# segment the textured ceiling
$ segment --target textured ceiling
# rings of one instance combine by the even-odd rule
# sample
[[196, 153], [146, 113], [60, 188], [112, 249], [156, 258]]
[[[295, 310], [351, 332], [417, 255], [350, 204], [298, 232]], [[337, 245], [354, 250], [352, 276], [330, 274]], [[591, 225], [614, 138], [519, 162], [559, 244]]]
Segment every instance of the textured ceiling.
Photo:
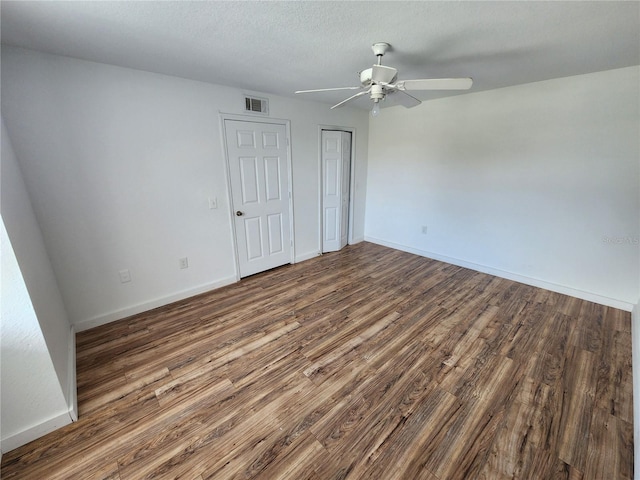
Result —
[[[291, 97], [294, 90], [358, 85], [357, 72], [375, 63], [370, 44], [383, 41], [393, 45], [382, 63], [399, 69], [399, 79], [469, 76], [475, 78], [472, 91], [476, 91], [640, 64], [640, 2], [622, 2], [553, 1], [467, 2], [317, 2], [235, 1], [231, 2], [37, 1], [3, 1], [1, 5], [1, 31], [2, 43], [51, 53]], [[307, 99], [334, 103], [348, 96], [348, 91], [308, 95]], [[421, 92], [415, 95], [424, 100], [454, 93]], [[361, 99], [359, 106], [368, 107], [367, 99]]]

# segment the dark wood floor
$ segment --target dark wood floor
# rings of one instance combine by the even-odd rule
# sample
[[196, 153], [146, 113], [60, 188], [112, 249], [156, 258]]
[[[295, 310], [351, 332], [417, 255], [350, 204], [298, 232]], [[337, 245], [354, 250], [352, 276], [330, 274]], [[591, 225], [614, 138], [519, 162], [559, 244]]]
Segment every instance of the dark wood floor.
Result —
[[629, 313], [363, 242], [316, 259], [257, 275], [225, 288], [79, 334], [77, 340], [80, 421], [7, 454], [2, 459], [2, 478], [54, 479], [132, 479], [155, 478], [214, 479], [242, 478], [333, 479], [632, 479], [632, 399], [630, 317]]

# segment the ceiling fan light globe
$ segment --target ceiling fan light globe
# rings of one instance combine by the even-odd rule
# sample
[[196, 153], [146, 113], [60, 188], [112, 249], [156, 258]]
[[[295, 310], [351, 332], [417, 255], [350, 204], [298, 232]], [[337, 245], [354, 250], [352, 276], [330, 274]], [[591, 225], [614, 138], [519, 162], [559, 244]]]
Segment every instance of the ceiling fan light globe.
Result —
[[376, 117], [377, 116], [379, 115], [380, 111], [380, 106], [379, 101], [374, 101], [374, 103], [373, 107], [371, 111], [372, 116]]

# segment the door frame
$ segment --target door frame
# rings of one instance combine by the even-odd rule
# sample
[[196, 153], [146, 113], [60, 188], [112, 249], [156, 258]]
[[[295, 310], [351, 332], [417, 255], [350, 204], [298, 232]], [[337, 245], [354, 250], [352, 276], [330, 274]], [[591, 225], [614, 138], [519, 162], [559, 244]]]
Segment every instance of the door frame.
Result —
[[318, 254], [322, 256], [324, 227], [323, 216], [323, 176], [322, 153], [322, 134], [323, 130], [338, 131], [346, 132], [351, 134], [351, 145], [349, 191], [349, 215], [347, 240], [349, 245], [353, 244], [353, 227], [355, 188], [356, 131], [355, 127], [349, 127], [333, 125], [318, 125], [318, 223], [319, 227], [318, 244]]
[[225, 124], [226, 120], [277, 125], [284, 126], [287, 138], [287, 158], [289, 193], [289, 208], [290, 252], [290, 264], [295, 263], [295, 251], [293, 193], [293, 180], [291, 147], [290, 120], [224, 113], [220, 111], [220, 134], [222, 139], [223, 159], [227, 189], [226, 196], [228, 208], [228, 219], [231, 231], [236, 281], [241, 281], [238, 249], [234, 218], [233, 200], [231, 190], [231, 182], [228, 151]]

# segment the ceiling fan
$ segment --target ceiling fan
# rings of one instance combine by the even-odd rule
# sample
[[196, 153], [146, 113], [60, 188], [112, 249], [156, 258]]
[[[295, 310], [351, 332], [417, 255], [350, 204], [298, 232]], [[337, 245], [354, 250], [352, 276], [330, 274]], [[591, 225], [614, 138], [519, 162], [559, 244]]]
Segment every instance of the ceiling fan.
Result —
[[383, 55], [391, 48], [388, 43], [380, 42], [372, 45], [373, 52], [377, 57], [377, 64], [360, 72], [360, 78], [361, 86], [343, 87], [296, 91], [295, 94], [311, 93], [344, 90], [362, 90], [330, 108], [334, 109], [340, 107], [352, 100], [368, 94], [373, 102], [372, 115], [377, 116], [380, 109], [380, 101], [385, 100], [387, 96], [392, 96], [397, 103], [408, 108], [415, 107], [423, 102], [406, 92], [408, 91], [443, 90], [466, 90], [471, 88], [473, 82], [472, 78], [451, 78], [429, 79], [397, 80], [397, 69], [381, 65]]

